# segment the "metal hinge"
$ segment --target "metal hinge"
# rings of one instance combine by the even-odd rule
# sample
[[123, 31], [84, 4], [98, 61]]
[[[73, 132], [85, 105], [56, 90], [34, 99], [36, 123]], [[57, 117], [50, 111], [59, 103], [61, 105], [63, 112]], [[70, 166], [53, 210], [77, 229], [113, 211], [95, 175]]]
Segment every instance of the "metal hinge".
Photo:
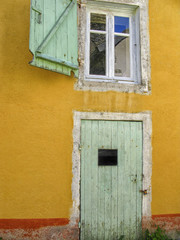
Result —
[[81, 8], [81, 3], [82, 5], [81, 0], [77, 0], [77, 5], [78, 3], [79, 8]]
[[32, 10], [36, 12], [37, 13], [38, 13], [37, 23], [41, 24], [39, 23], [41, 23], [42, 13], [40, 10], [32, 6], [32, 8], [31, 6]]
[[82, 62], [80, 58], [77, 59], [78, 61], [79, 68], [81, 66]]
[[82, 149], [82, 145], [81, 146], [80, 143], [78, 148], [80, 152]]
[[143, 193], [145, 195], [149, 194], [148, 193], [146, 188], [145, 190], [139, 190], [139, 192]]
[[40, 14], [42, 14], [42, 12], [38, 9], [36, 9], [36, 8], [32, 6], [32, 10]]

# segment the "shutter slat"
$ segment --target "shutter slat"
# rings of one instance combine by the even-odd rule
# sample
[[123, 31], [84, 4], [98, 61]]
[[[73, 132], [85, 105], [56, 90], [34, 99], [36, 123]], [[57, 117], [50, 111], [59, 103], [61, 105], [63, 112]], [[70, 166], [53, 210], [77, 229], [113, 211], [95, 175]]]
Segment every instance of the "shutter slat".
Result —
[[[38, 47], [36, 51], [38, 52], [42, 52], [43, 48], [45, 48], [49, 41], [54, 35], [58, 29], [60, 25], [65, 19], [70, 10], [73, 6], [74, 2], [72, 1], [65, 10], [60, 16], [48, 33], [44, 39], [43, 40], [39, 47]], [[56, 17], [55, 16], [54, 11], [51, 12], [51, 11], [53, 7], [53, 0], [52, 3], [48, 6], [51, 6], [51, 8], [46, 8], [46, 13], [48, 16], [46, 20], [48, 20], [45, 23], [45, 28], [47, 28], [47, 26], [51, 24], [52, 19], [51, 15], [52, 16]], [[47, 1], [45, 0], [44, 0], [45, 2]]]

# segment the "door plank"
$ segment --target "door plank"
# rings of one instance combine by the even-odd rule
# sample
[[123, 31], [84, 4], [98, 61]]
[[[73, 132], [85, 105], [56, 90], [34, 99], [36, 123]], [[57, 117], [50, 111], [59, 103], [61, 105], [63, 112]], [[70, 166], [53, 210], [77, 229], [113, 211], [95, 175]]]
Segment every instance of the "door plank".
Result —
[[[111, 221], [112, 223], [111, 217], [112, 205], [111, 207], [112, 189], [112, 166], [105, 166], [104, 169], [105, 169], [104, 174], [104, 180], [105, 190], [104, 188], [105, 194], [105, 207], [104, 211], [105, 219], [105, 225], [104, 229], [105, 233], [105, 240], [109, 240], [111, 235]], [[112, 145], [111, 126], [111, 121], [104, 121], [103, 132], [103, 139], [104, 143], [103, 144], [105, 149], [112, 149]]]
[[92, 187], [92, 208], [91, 206], [92, 212], [92, 216], [91, 223], [92, 229], [91, 229], [93, 234], [92, 235], [92, 240], [97, 240], [98, 236], [98, 230], [97, 226], [98, 222], [98, 200], [97, 202], [98, 196], [98, 126], [98, 121], [93, 121], [92, 124], [92, 147], [91, 151], [92, 171], [91, 181]]
[[125, 139], [124, 141], [125, 131], [124, 127], [125, 123], [123, 122], [119, 122], [118, 121], [117, 126], [118, 150], [118, 171], [117, 175], [118, 183], [118, 221], [118, 236], [120, 237], [124, 235], [124, 195], [123, 191], [124, 187], [124, 176], [123, 178], [125, 171]]
[[[113, 168], [112, 166], [112, 204], [111, 221], [111, 238], [109, 239], [118, 239], [118, 202], [118, 166], [114, 166]], [[111, 135], [112, 136], [111, 145], [112, 149], [118, 149], [118, 141], [117, 130], [118, 128], [117, 121], [112, 121]], [[119, 150], [118, 153], [118, 161], [117, 165], [119, 165]]]
[[137, 174], [138, 178], [137, 185], [137, 190], [136, 192], [137, 196], [136, 207], [137, 211], [136, 220], [136, 225], [137, 237], [139, 237], [140, 239], [142, 232], [142, 221], [141, 223], [142, 215], [142, 206], [138, 203], [142, 203], [142, 193], [139, 192], [139, 190], [141, 190], [143, 186], [142, 187], [143, 175], [143, 166], [142, 161], [138, 161], [138, 159], [142, 159], [143, 157], [143, 147], [142, 149], [143, 143], [143, 137], [142, 133], [143, 131], [143, 127], [142, 122], [139, 122], [136, 127], [137, 133], [136, 140], [137, 146], [136, 150], [137, 149], [136, 153], [137, 155]]
[[[91, 239], [91, 220], [92, 216], [91, 207], [91, 199], [92, 195], [91, 186], [91, 121], [85, 121], [86, 137], [86, 143], [83, 147], [85, 152], [85, 159], [87, 159], [90, 161], [85, 161], [85, 170], [84, 168], [85, 176], [84, 180], [85, 182], [85, 190], [84, 194], [85, 194], [84, 198], [86, 198], [85, 218], [85, 235], [86, 239]], [[89, 197], [86, 197], [87, 196]]]
[[85, 181], [84, 183], [85, 175], [85, 151], [84, 149], [86, 133], [85, 123], [83, 120], [81, 123], [81, 186], [80, 184], [81, 193], [80, 198], [81, 196], [80, 206], [81, 204], [81, 210], [80, 214], [81, 222], [81, 239], [85, 239], [85, 233], [84, 229], [85, 223], [85, 205], [86, 201], [85, 196]]
[[130, 123], [131, 135], [131, 144], [130, 149], [131, 147], [130, 162], [130, 177], [131, 183], [130, 181], [131, 188], [130, 192], [131, 196], [130, 195], [131, 205], [131, 216], [130, 233], [131, 239], [135, 239], [136, 237], [136, 213], [137, 215], [136, 206], [136, 202], [137, 184], [137, 157], [138, 157], [136, 153], [136, 137], [137, 133], [136, 128], [137, 122], [132, 122]]
[[[98, 168], [98, 186], [99, 190], [98, 205], [98, 239], [104, 239], [105, 237], [105, 212], [104, 214], [105, 206], [105, 183], [104, 179], [105, 173], [105, 166], [101, 166], [99, 167]], [[104, 135], [104, 121], [99, 121], [99, 132], [98, 137], [99, 135], [98, 145], [98, 149], [100, 149], [104, 148], [104, 140], [102, 136]]]

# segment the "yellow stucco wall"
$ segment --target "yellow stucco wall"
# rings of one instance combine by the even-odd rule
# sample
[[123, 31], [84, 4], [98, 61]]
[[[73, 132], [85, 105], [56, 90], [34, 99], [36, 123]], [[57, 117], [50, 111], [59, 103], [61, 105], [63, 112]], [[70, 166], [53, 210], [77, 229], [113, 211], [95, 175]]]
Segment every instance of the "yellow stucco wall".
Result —
[[152, 193], [152, 214], [163, 214], [180, 213], [180, 194], [178, 186], [180, 182], [179, 171], [180, 173], [179, 148], [180, 139], [179, 134], [180, 111], [179, 106], [180, 86], [179, 82], [180, 72], [180, 53], [179, 49], [180, 35], [179, 27], [180, 17], [179, 13], [180, 7], [180, 0], [150, 0], [150, 27], [152, 95], [148, 96], [142, 96], [138, 94], [131, 94], [111, 92], [102, 93], [86, 91], [74, 91], [75, 79], [41, 69], [29, 66], [28, 62], [33, 58], [28, 50], [29, 26], [29, 14], [30, 0], [7, 0], [1, 2], [0, 21], [0, 131], [1, 135], [0, 142], [0, 218], [69, 218], [72, 202], [71, 190], [72, 172], [72, 142], [73, 110], [87, 111], [136, 112], [148, 110], [152, 111], [153, 125], [153, 134], [152, 138], [153, 154]]

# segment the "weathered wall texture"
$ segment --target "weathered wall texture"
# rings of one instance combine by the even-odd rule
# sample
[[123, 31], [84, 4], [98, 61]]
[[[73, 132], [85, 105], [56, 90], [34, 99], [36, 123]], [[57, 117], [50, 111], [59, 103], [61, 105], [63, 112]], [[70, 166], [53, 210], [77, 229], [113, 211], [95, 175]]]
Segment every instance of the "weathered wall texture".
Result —
[[[116, 92], [105, 92], [75, 91], [74, 86], [76, 79], [41, 69], [29, 66], [28, 62], [32, 59], [29, 49], [29, 10], [30, 4], [29, 0], [1, 1], [0, 22], [0, 57], [0, 130], [1, 134], [0, 143], [0, 221], [1, 235], [6, 239], [44, 239], [38, 229], [33, 233], [31, 223], [26, 228], [19, 219], [41, 219], [42, 225], [36, 225], [40, 227], [57, 226], [48, 231], [48, 239], [64, 239], [56, 230], [69, 227], [57, 227], [68, 223], [71, 214], [72, 202], [71, 186], [72, 178], [72, 158], [73, 140], [72, 136], [73, 120], [73, 111], [124, 112], [135, 112], [152, 111], [152, 127], [153, 131], [152, 140], [152, 215], [160, 215], [165, 214], [169, 217], [174, 216], [178, 217], [180, 212], [180, 193], [179, 188], [180, 180], [179, 176], [180, 166], [179, 158], [180, 152], [179, 144], [180, 140], [179, 133], [180, 111], [179, 106], [180, 86], [179, 82], [180, 72], [179, 60], [180, 56], [179, 46], [180, 38], [179, 27], [180, 17], [179, 13], [180, 7], [180, 0], [164, 0], [160, 1], [150, 0], [149, 11], [150, 21], [151, 72], [152, 95], [146, 96], [131, 93], [131, 94]], [[50, 218], [63, 220], [62, 221], [49, 224], [43, 223]], [[73, 239], [77, 238], [78, 231], [76, 227]], [[176, 223], [173, 228], [180, 229], [180, 223]], [[37, 234], [37, 238], [30, 235], [22, 235], [29, 234]], [[15, 219], [14, 223], [10, 221], [4, 219]], [[52, 235], [55, 228], [56, 234]], [[23, 230], [13, 230], [14, 228]]]

